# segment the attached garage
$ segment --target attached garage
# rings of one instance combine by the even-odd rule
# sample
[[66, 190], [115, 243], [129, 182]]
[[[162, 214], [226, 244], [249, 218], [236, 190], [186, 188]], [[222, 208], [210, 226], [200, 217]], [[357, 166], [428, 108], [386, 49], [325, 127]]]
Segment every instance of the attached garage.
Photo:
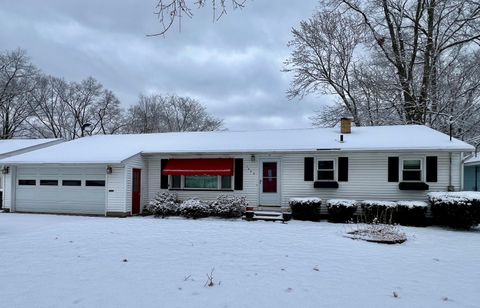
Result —
[[15, 210], [19, 212], [65, 213], [104, 215], [106, 210], [106, 176], [104, 167], [48, 167], [22, 166], [17, 168], [15, 186], [16, 184]]

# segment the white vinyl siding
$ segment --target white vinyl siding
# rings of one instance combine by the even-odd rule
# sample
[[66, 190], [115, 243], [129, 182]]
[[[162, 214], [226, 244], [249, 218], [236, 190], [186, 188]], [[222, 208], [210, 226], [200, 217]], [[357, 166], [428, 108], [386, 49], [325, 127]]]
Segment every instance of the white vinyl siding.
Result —
[[112, 166], [112, 173], [107, 175], [107, 212], [114, 212], [121, 213], [126, 212], [126, 201], [125, 194], [126, 196], [125, 179], [125, 168], [122, 166]]
[[126, 208], [126, 212], [131, 212], [132, 206], [132, 169], [141, 169], [141, 188], [140, 209], [140, 213], [148, 202], [147, 189], [148, 191], [148, 171], [147, 164], [144, 158], [139, 154], [138, 154], [124, 161], [125, 167], [125, 188]]

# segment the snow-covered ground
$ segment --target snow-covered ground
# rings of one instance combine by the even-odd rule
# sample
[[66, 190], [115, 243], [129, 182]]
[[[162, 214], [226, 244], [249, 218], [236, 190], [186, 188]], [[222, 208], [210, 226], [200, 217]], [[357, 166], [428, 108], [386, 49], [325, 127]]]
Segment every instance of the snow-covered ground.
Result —
[[[200, 220], [137, 218], [121, 219], [1, 213], [0, 218], [0, 307], [287, 307], [480, 307], [480, 231], [454, 231], [437, 228], [402, 228], [410, 238], [405, 244], [391, 246], [352, 240], [342, 236], [351, 226], [338, 224], [291, 221], [287, 224], [264, 222], [227, 221], [210, 219]], [[205, 288], [206, 276], [212, 269], [215, 286]]]

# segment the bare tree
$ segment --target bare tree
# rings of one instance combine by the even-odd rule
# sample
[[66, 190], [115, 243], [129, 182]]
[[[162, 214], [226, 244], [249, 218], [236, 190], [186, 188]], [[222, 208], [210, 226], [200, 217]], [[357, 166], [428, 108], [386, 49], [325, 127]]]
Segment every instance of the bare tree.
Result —
[[35, 88], [35, 81], [38, 71], [27, 56], [25, 51], [18, 49], [17, 50], [0, 53], [0, 124], [1, 126], [0, 139], [9, 139], [23, 134], [23, 125], [26, 119], [31, 115], [33, 106], [27, 102], [30, 94]]
[[212, 11], [213, 22], [219, 19], [224, 15], [227, 14], [227, 10], [228, 2], [231, 2], [232, 9], [243, 8], [247, 0], [198, 0], [194, 1], [186, 0], [157, 0], [154, 13], [157, 17], [162, 27], [161, 31], [157, 33], [149, 35], [147, 36], [155, 36], [164, 35], [172, 26], [177, 21], [180, 28], [181, 24], [182, 17], [193, 17], [192, 8], [196, 7], [198, 8], [202, 8], [210, 4]]
[[190, 131], [211, 131], [220, 129], [223, 125], [223, 121], [212, 116], [207, 112], [206, 108], [197, 101], [187, 97], [181, 97], [174, 95], [168, 96], [153, 95], [149, 96], [140, 96], [139, 102], [128, 110], [127, 123], [126, 132], [133, 133], [177, 132]]

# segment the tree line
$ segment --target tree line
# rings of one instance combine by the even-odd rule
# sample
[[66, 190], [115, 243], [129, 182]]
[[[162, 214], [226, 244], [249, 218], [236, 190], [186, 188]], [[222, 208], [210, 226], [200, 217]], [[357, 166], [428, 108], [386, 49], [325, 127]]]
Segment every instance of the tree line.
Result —
[[222, 129], [223, 121], [209, 114], [204, 106], [195, 99], [173, 95], [162, 95], [158, 94], [140, 95], [138, 102], [127, 109], [122, 108], [120, 101], [111, 90], [107, 89], [96, 79], [89, 77], [79, 82], [69, 82], [61, 78], [47, 75], [42, 72], [33, 64], [24, 50], [19, 49], [0, 52], [0, 139], [8, 139], [21, 137], [36, 138], [61, 138], [69, 140], [94, 134], [145, 133], [191, 131], [208, 131]]

